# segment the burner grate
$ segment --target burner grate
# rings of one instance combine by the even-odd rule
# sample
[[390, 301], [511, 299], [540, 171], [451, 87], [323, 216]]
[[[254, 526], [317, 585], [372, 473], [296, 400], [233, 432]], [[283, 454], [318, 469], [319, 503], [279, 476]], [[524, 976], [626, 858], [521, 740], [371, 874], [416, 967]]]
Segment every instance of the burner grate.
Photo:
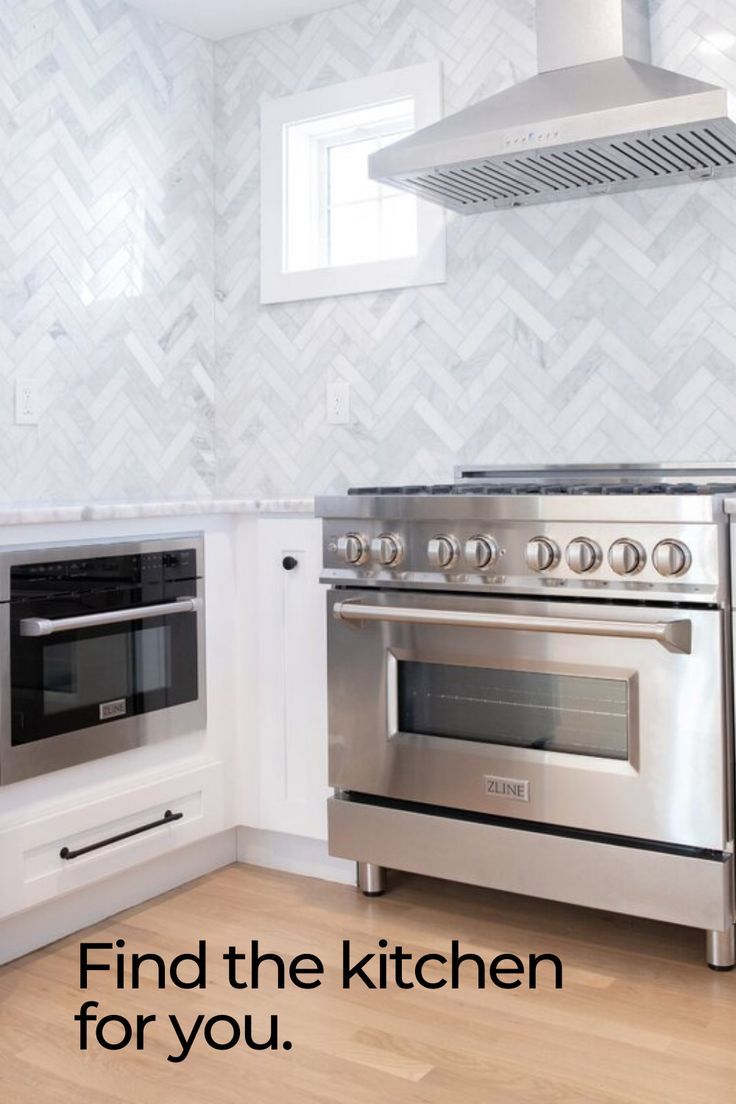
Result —
[[704, 484], [669, 482], [649, 483], [635, 482], [549, 484], [519, 483], [470, 482], [428, 486], [416, 485], [393, 487], [355, 487], [348, 491], [348, 495], [381, 496], [510, 496], [555, 495], [578, 496], [613, 495], [621, 496], [668, 495], [668, 496], [730, 494], [736, 493], [736, 483], [710, 483]]

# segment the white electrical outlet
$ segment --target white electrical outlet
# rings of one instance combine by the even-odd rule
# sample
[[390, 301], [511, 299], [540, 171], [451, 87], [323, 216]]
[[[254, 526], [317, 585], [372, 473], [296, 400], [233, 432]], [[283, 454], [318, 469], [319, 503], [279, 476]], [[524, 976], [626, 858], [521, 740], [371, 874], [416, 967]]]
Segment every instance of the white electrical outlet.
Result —
[[37, 425], [39, 420], [39, 398], [40, 388], [37, 380], [29, 379], [18, 379], [15, 385], [15, 424], [20, 425]]
[[333, 425], [344, 425], [350, 423], [350, 384], [342, 379], [327, 384], [326, 402], [327, 406], [327, 423]]

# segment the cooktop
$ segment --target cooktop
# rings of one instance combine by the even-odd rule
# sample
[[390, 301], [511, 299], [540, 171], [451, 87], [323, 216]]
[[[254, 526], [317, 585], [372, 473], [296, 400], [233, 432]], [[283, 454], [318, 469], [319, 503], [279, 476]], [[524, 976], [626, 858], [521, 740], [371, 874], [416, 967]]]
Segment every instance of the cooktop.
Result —
[[682, 482], [536, 483], [524, 482], [516, 483], [469, 481], [452, 484], [360, 487], [352, 488], [348, 491], [349, 495], [377, 496], [382, 495], [403, 496], [424, 495], [435, 496], [458, 495], [688, 495], [707, 495], [736, 493], [736, 482], [729, 483], [711, 482], [701, 484]]

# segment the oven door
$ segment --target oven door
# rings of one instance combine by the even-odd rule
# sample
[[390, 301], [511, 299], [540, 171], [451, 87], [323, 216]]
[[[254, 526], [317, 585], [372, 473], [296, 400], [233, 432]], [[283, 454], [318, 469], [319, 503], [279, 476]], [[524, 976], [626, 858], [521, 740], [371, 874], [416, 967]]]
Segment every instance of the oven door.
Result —
[[341, 790], [567, 828], [707, 849], [724, 850], [732, 834], [727, 808], [728, 766], [723, 614], [719, 610], [638, 607], [429, 594], [340, 590], [329, 592], [329, 680], [330, 784]]
[[2, 701], [3, 737], [0, 752], [2, 783], [8, 783], [205, 727], [203, 668], [203, 604], [200, 581], [192, 580], [173, 587], [189, 593], [188, 597], [172, 596], [155, 603], [130, 605], [130, 592], [103, 591], [76, 599], [69, 597], [5, 604], [3, 612], [10, 654], [4, 664], [7, 689]]

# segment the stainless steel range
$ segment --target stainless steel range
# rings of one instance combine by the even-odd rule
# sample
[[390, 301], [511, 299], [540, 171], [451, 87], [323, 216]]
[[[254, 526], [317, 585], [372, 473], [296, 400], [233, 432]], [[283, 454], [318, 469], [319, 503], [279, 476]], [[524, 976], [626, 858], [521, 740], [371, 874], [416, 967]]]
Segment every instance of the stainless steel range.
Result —
[[328, 645], [330, 756], [329, 844], [331, 854], [357, 860], [363, 892], [382, 893], [388, 867], [699, 927], [707, 931], [707, 962], [716, 969], [734, 967], [734, 860], [732, 604], [725, 496], [736, 493], [736, 467], [617, 467], [508, 470], [466, 467], [449, 486], [356, 489], [345, 496], [318, 499], [317, 512], [324, 520], [324, 582], [330, 585]]

